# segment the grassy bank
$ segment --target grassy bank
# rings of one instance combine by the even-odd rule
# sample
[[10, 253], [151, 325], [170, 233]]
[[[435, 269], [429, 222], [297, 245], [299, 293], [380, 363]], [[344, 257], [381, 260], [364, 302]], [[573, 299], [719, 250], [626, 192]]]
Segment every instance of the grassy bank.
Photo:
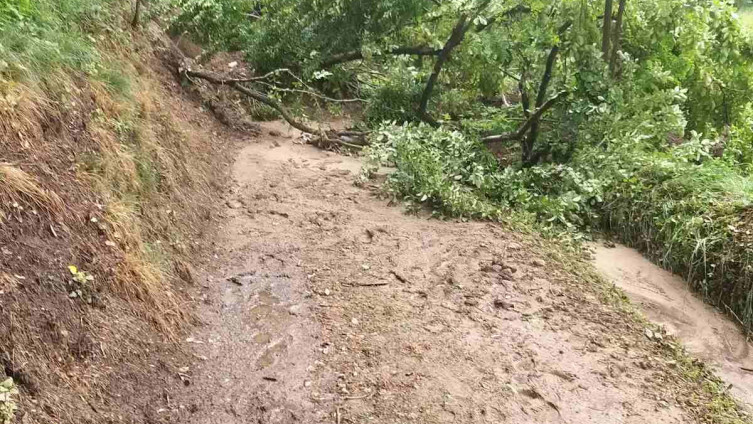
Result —
[[[0, 381], [9, 376], [20, 392], [11, 396], [25, 422], [132, 422], [142, 420], [140, 407], [165, 401], [160, 389], [135, 385], [158, 375], [171, 375], [172, 361], [181, 355], [172, 344], [191, 317], [183, 307], [182, 289], [195, 278], [188, 261], [206, 237], [218, 170], [213, 166], [223, 155], [211, 132], [213, 122], [186, 115], [185, 98], [157, 57], [158, 33], [130, 26], [132, 11], [129, 2], [105, 0], [39, 1], [12, 0], [0, 3], [0, 245], [2, 249], [0, 279]], [[165, 359], [159, 371], [152, 368], [155, 352], [163, 352]]]

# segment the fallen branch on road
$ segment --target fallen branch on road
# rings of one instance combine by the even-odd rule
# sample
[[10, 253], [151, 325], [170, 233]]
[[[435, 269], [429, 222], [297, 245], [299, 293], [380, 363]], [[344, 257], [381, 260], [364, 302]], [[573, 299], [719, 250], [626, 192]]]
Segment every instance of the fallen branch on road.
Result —
[[247, 86], [243, 83], [257, 82], [267, 78], [273, 74], [283, 72], [288, 70], [276, 70], [261, 77], [240, 79], [228, 78], [214, 73], [192, 69], [184, 63], [179, 67], [179, 72], [189, 78], [198, 78], [216, 85], [228, 86], [245, 95], [276, 110], [283, 118], [287, 122], [293, 127], [304, 133], [315, 135], [314, 141], [324, 147], [328, 147], [332, 145], [338, 145], [359, 150], [368, 144], [365, 137], [366, 133], [362, 133], [343, 131], [325, 130], [313, 127], [297, 119], [284, 105], [263, 93]]

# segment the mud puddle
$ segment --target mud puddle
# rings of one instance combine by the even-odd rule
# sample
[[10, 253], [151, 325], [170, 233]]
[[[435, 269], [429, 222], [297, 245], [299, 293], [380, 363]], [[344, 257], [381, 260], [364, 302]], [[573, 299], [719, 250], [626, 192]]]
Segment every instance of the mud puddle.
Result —
[[626, 292], [629, 297], [644, 313], [650, 320], [665, 327], [669, 333], [676, 335], [683, 343], [691, 354], [714, 367], [718, 375], [732, 386], [731, 391], [739, 399], [747, 403], [749, 407], [753, 404], [753, 373], [743, 369], [753, 369], [753, 357], [751, 353], [750, 344], [738, 326], [719, 311], [704, 302], [689, 290], [687, 283], [681, 278], [652, 263], [635, 250], [621, 245], [612, 248], [594, 244], [594, 264], [602, 274]]

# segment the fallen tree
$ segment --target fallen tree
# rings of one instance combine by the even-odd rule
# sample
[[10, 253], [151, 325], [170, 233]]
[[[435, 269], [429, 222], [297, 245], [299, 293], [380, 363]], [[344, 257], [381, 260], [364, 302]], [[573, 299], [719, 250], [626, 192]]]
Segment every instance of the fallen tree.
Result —
[[338, 131], [330, 129], [315, 128], [300, 120], [282, 104], [264, 93], [244, 84], [264, 81], [273, 75], [290, 71], [283, 69], [274, 71], [259, 77], [243, 78], [231, 78], [207, 71], [192, 69], [189, 61], [183, 61], [179, 67], [178, 72], [188, 78], [197, 78], [219, 86], [227, 86], [254, 100], [266, 105], [277, 111], [282, 117], [287, 122], [294, 128], [304, 133], [316, 136], [311, 141], [322, 147], [329, 147], [336, 145], [361, 150], [367, 143], [365, 133], [350, 131]]

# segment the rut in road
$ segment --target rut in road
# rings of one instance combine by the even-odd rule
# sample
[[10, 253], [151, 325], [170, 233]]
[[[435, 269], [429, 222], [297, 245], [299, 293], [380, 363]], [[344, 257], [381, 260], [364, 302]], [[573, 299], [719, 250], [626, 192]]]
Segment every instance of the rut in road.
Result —
[[227, 198], [227, 214], [203, 285], [195, 297], [203, 324], [188, 341], [199, 359], [188, 372], [191, 384], [174, 404], [181, 404], [174, 421], [190, 423], [529, 423], [677, 423], [690, 421], [679, 378], [657, 355], [656, 342], [644, 337], [643, 328], [624, 313], [601, 303], [594, 288], [580, 281], [553, 258], [544, 257], [545, 247], [539, 239], [508, 232], [496, 224], [445, 222], [408, 215], [379, 196], [375, 186], [355, 187], [359, 160], [296, 143], [299, 135], [280, 123], [262, 124], [263, 135], [240, 150], [233, 168], [234, 188]]

